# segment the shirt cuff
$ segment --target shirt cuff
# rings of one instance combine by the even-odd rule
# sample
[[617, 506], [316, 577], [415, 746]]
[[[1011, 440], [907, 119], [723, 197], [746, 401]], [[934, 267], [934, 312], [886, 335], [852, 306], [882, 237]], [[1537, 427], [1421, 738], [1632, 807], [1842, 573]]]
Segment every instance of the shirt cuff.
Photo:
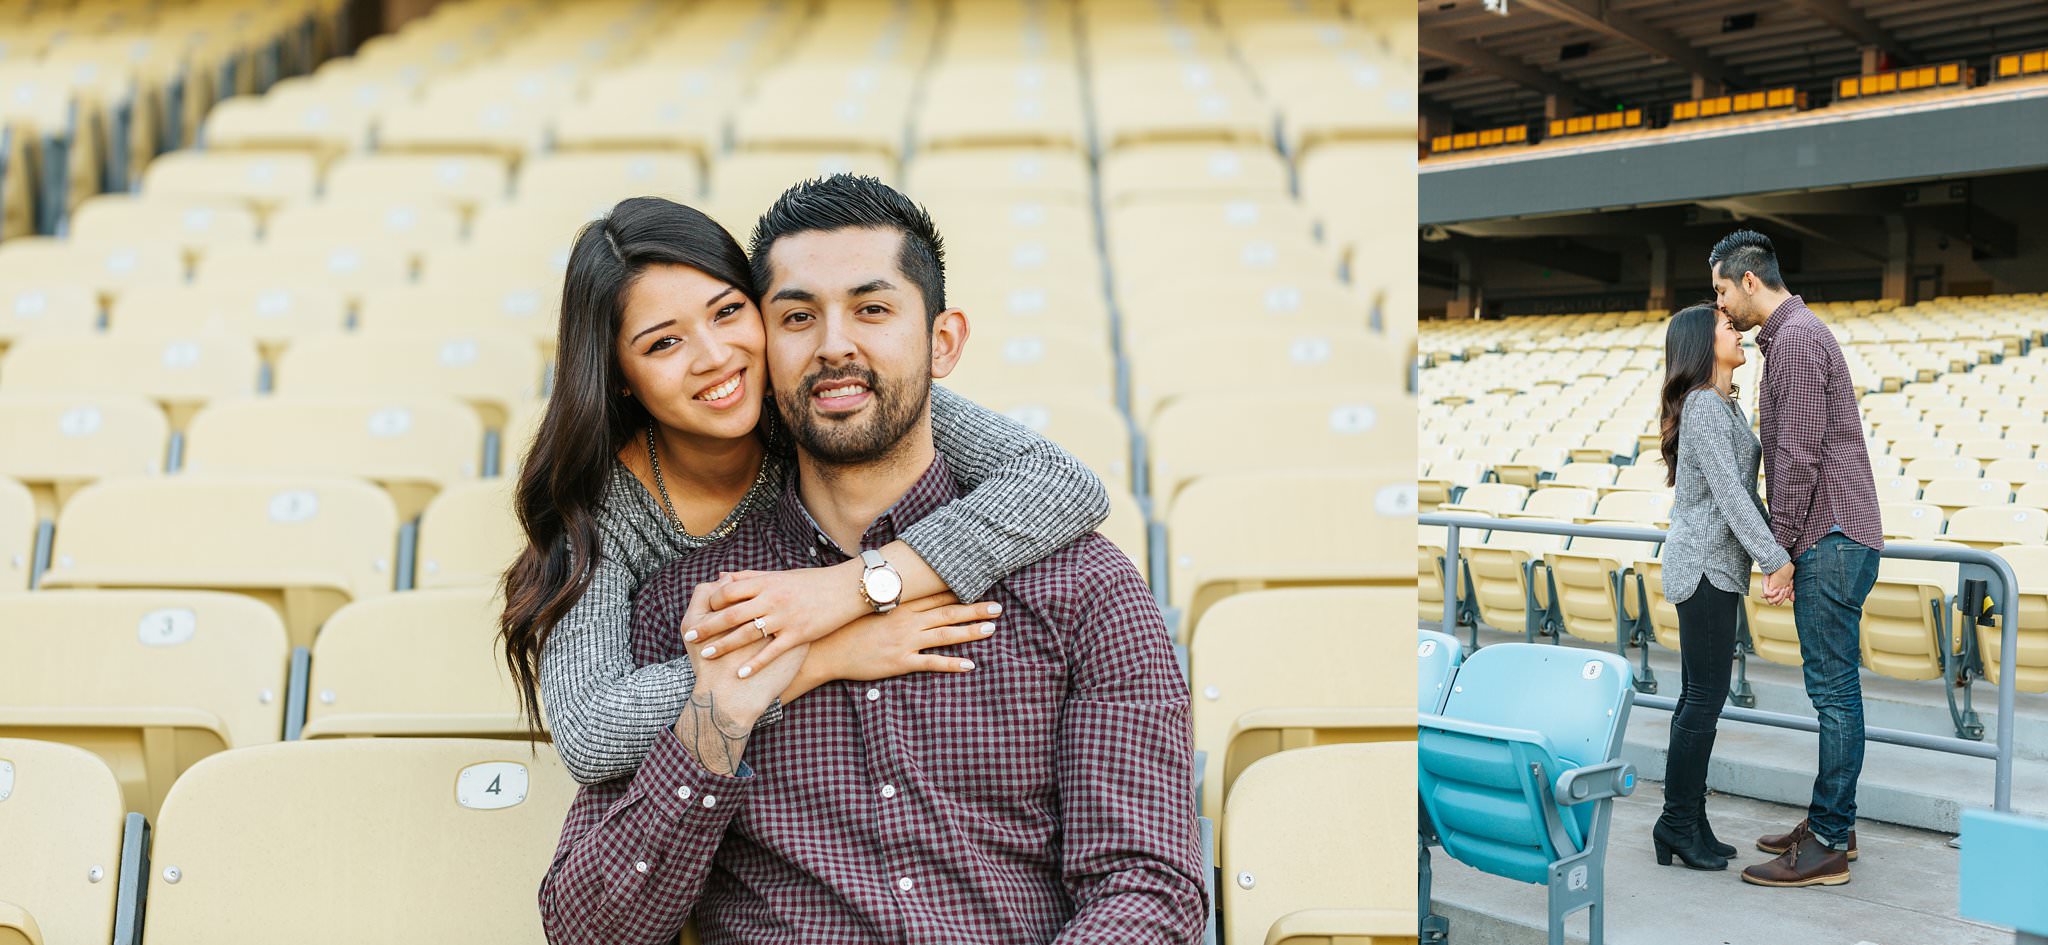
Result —
[[753, 770], [742, 759], [737, 775], [725, 776], [710, 771], [683, 749], [672, 728], [664, 727], [658, 734], [635, 779], [634, 788], [663, 820], [679, 824], [694, 821], [708, 827], [721, 826], [730, 819], [731, 810], [742, 801], [753, 778]]

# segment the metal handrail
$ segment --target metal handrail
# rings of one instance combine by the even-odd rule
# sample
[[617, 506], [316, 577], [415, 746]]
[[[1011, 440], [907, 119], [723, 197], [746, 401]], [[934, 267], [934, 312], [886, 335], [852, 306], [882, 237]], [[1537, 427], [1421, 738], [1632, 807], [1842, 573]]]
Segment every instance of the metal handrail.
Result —
[[[1884, 558], [1954, 563], [1960, 566], [1958, 587], [1966, 580], [1983, 579], [2001, 622], [2001, 668], [1998, 686], [1998, 714], [1994, 747], [1971, 740], [1866, 726], [1866, 740], [1994, 759], [1994, 809], [2010, 812], [2014, 748], [2014, 723], [2018, 646], [2018, 580], [2009, 563], [1996, 555], [1983, 550], [1888, 542], [1881, 553]], [[1456, 628], [1461, 583], [1452, 564], [1457, 561], [1461, 529], [1514, 532], [1661, 543], [1667, 538], [1666, 530], [1636, 526], [1567, 523], [1536, 519], [1500, 519], [1458, 514], [1426, 513], [1418, 516], [1418, 524], [1446, 527], [1443, 627]], [[1806, 717], [1731, 706], [1722, 708], [1723, 718], [1808, 732], [1818, 732], [1818, 721]], [[1637, 704], [1653, 708], [1672, 709], [1676, 702], [1665, 697], [1638, 696]]]

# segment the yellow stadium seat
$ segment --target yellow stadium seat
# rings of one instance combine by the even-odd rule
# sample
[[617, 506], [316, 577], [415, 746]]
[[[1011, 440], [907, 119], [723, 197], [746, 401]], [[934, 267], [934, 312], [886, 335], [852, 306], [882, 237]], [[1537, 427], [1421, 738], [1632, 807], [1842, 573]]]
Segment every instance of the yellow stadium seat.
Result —
[[1580, 523], [1604, 523], [1640, 525], [1646, 527], [1662, 527], [1667, 524], [1674, 496], [1671, 491], [1615, 491], [1603, 495], [1590, 515], [1580, 516]]
[[963, 357], [945, 379], [947, 385], [978, 401], [998, 397], [1070, 397], [1113, 403], [1115, 398], [1115, 369], [1112, 354], [1102, 339], [1077, 330], [1048, 326], [1035, 330], [999, 323], [985, 333], [975, 333]]
[[186, 268], [181, 250], [169, 242], [137, 239], [132, 233], [105, 243], [88, 243], [51, 237], [20, 237], [0, 243], [0, 282], [18, 283], [28, 280], [88, 287], [104, 303], [126, 289], [141, 285], [183, 282]]
[[422, 945], [460, 940], [538, 942], [543, 936], [533, 894], [545, 873], [576, 786], [550, 748], [496, 739], [369, 738], [285, 743], [213, 755], [186, 773], [167, 798], [154, 833], [144, 939], [157, 945], [252, 945], [286, 939], [374, 940], [399, 945]]
[[227, 280], [203, 285], [165, 285], [140, 287], [126, 291], [114, 304], [109, 315], [109, 334], [142, 339], [217, 334], [253, 338], [266, 359], [274, 360], [288, 344], [305, 337], [340, 331], [345, 327], [348, 301], [342, 292], [324, 285], [285, 285]]
[[1906, 458], [1895, 452], [1894, 458], [1903, 458], [1905, 462], [1904, 477], [1924, 483], [1935, 479], [1950, 478], [1965, 478], [1979, 475], [1983, 464], [1975, 460], [1953, 455], [1922, 455]]
[[96, 330], [99, 317], [99, 302], [95, 292], [86, 286], [66, 283], [61, 280], [30, 277], [0, 279], [0, 354], [4, 354], [10, 344], [21, 338], [45, 334], [88, 335]]
[[1127, 555], [1139, 572], [1149, 581], [1151, 574], [1148, 524], [1135, 498], [1119, 486], [1108, 489], [1109, 507], [1108, 517], [1097, 530]]
[[694, 203], [703, 186], [700, 161], [693, 156], [656, 151], [600, 151], [592, 152], [554, 153], [535, 157], [521, 166], [516, 187], [517, 201], [584, 205], [608, 208], [625, 199], [640, 196], [658, 196], [686, 204]]
[[[1405, 588], [1300, 588], [1244, 594], [1220, 602], [1205, 614], [1190, 643], [1195, 748], [1206, 755], [1203, 777], [1203, 816], [1219, 819], [1232, 783], [1246, 767], [1275, 752], [1322, 744], [1411, 739], [1416, 725], [1411, 673], [1392, 653], [1390, 639], [1359, 631], [1372, 615], [1400, 605], [1407, 595]], [[1315, 664], [1282, 671], [1270, 661], [1289, 651], [1321, 653]]]
[[[1412, 401], [1399, 397], [1368, 398], [1363, 386], [1349, 396], [1333, 391], [1327, 394], [1276, 394], [1252, 397], [1229, 394], [1188, 394], [1163, 407], [1150, 429], [1150, 482], [1156, 510], [1166, 508], [1184, 485], [1199, 477], [1216, 473], [1287, 469], [1406, 469], [1411, 460], [1416, 421]], [[1232, 430], [1231, 436], [1217, 437], [1217, 430]]]
[[332, 287], [352, 302], [373, 289], [409, 283], [412, 277], [412, 260], [406, 251], [363, 239], [343, 239], [332, 242], [286, 243], [228, 247], [211, 252], [200, 264], [193, 283], [203, 288], [258, 289], [269, 292], [292, 287]]
[[1965, 478], [1939, 478], [1926, 481], [1919, 503], [1939, 506], [1947, 516], [1964, 507], [1996, 505], [2008, 503], [2012, 490], [2011, 483], [1986, 478], [1969, 477]]
[[2029, 461], [2033, 457], [2034, 445], [2026, 442], [1993, 438], [1995, 439], [1966, 439], [1959, 442], [1959, 455], [1988, 463], [1997, 460], [2006, 459]]
[[[1375, 477], [1363, 471], [1226, 474], [1207, 476], [1187, 486], [1176, 499], [1167, 517], [1170, 603], [1184, 611], [1183, 634], [1195, 625], [1209, 605], [1232, 594], [1256, 590], [1311, 585], [1402, 583], [1413, 581], [1407, 553], [1395, 553], [1415, 525], [1413, 474], [1405, 472]], [[1256, 530], [1243, 527], [1247, 521], [1263, 523]]]
[[307, 645], [324, 619], [346, 601], [388, 592], [393, 586], [398, 517], [389, 497], [374, 486], [355, 479], [251, 476], [230, 478], [107, 478], [75, 493], [57, 520], [52, 565], [43, 582], [46, 587], [97, 588], [178, 588], [232, 590], [261, 599], [283, 615], [293, 645]]
[[[2013, 568], [2020, 585], [2015, 685], [2018, 690], [2029, 692], [2048, 692], [2048, 547], [2035, 544], [2001, 547], [1994, 550]], [[1995, 617], [1991, 625], [1976, 627], [1979, 650], [1982, 656], [1985, 678], [1996, 686], [2001, 681], [2004, 666], [2002, 625]]]
[[[1221, 823], [1222, 915], [1226, 917], [1228, 941], [1291, 945], [1392, 945], [1415, 941], [1417, 883], [1411, 842], [1417, 761], [1414, 741], [1324, 746], [1284, 752], [1259, 760], [1239, 777]], [[1344, 843], [1316, 842], [1317, 837], [1351, 837]]]
[[700, 98], [691, 102], [651, 97], [644, 91], [607, 96], [594, 91], [589, 101], [561, 111], [554, 119], [555, 145], [562, 152], [629, 151], [662, 151], [699, 161], [718, 150], [723, 142], [723, 130], [733, 99]]
[[12, 477], [34, 492], [37, 514], [52, 519], [65, 499], [81, 486], [108, 475], [151, 475], [161, 472], [170, 431], [161, 410], [148, 400], [130, 395], [0, 394], [0, 440], [10, 447], [0, 454], [0, 477]]
[[514, 479], [500, 478], [450, 485], [430, 502], [421, 518], [416, 586], [423, 588], [495, 586], [527, 543], [513, 508]]
[[515, 689], [496, 648], [497, 621], [504, 607], [490, 587], [414, 591], [355, 602], [334, 613], [313, 646], [304, 738], [371, 736], [525, 737], [529, 729], [522, 717]]
[[2024, 482], [2016, 488], [2013, 500], [2015, 505], [2033, 508], [2048, 508], [2048, 480]]
[[1289, 391], [1307, 392], [1331, 389], [1354, 389], [1361, 378], [1393, 373], [1407, 360], [1405, 352], [1387, 345], [1365, 331], [1291, 334], [1277, 332], [1252, 335], [1230, 330], [1199, 330], [1150, 339], [1128, 353], [1131, 385], [1131, 414], [1141, 427], [1148, 428], [1159, 409], [1180, 395], [1212, 389], [1215, 380], [1206, 371], [1190, 370], [1191, 365], [1230, 365], [1233, 373], [1243, 377], [1284, 378]]
[[1535, 518], [1569, 522], [1590, 514], [1597, 504], [1599, 496], [1595, 490], [1568, 486], [1552, 487], [1545, 487], [1532, 492], [1519, 510], [1503, 509], [1494, 514], [1504, 518]]
[[1982, 550], [1990, 550], [2007, 545], [2033, 545], [2048, 542], [2048, 513], [2039, 508], [2014, 505], [1998, 505], [1964, 508], [1950, 514], [1944, 538]]
[[541, 369], [538, 353], [527, 339], [488, 335], [434, 335], [423, 332], [401, 336], [333, 335], [296, 343], [278, 364], [276, 387], [279, 394], [293, 396], [354, 396], [371, 389], [388, 396], [441, 395], [463, 400], [476, 410], [487, 428], [502, 428], [512, 407], [536, 398]]
[[6, 890], [0, 905], [0, 942], [23, 945], [112, 941], [114, 932], [122, 860], [124, 808], [119, 784], [102, 759], [70, 745], [0, 736], [0, 834], [8, 838], [9, 855], [0, 858], [0, 890]]
[[821, 152], [770, 150], [735, 152], [715, 162], [711, 170], [709, 194], [716, 203], [750, 219], [764, 211], [788, 188], [806, 179], [840, 173], [853, 173], [873, 176], [893, 184], [893, 163], [878, 153], [856, 152]]
[[367, 198], [345, 201], [288, 205], [273, 214], [266, 228], [266, 241], [273, 246], [328, 246], [355, 245], [399, 250], [415, 258], [428, 251], [457, 243], [462, 239], [462, 217], [453, 207], [415, 197], [382, 201]]
[[2007, 481], [2019, 485], [2040, 482], [2048, 482], [2048, 459], [1999, 458], [1991, 460], [1986, 466], [1984, 475], [1989, 478]]
[[[1636, 562], [1653, 558], [1653, 546], [1645, 542], [1595, 538], [1573, 538], [1566, 550], [1546, 552], [1544, 560], [1554, 582], [1558, 608], [1564, 631], [1583, 640], [1614, 645], [1618, 651], [1625, 651], [1628, 641], [1620, 628], [1638, 615]], [[1613, 579], [1616, 575], [1623, 576], [1619, 596]]]
[[21, 737], [63, 742], [94, 752], [111, 768], [120, 782], [126, 808], [152, 817], [178, 775], [199, 759], [220, 751], [278, 741], [285, 717], [287, 647], [284, 629], [275, 613], [260, 603], [238, 595], [186, 591], [122, 590], [41, 592], [0, 596], [0, 651], [17, 676], [0, 695], [0, 737]]
[[1101, 164], [1102, 197], [1113, 206], [1143, 200], [1215, 200], [1244, 199], [1283, 200], [1288, 196], [1288, 173], [1285, 163], [1271, 149], [1200, 143], [1153, 144], [1112, 152]]
[[1558, 487], [1582, 487], [1594, 489], [1615, 484], [1620, 468], [1605, 462], [1574, 461], [1558, 468], [1553, 478], [1539, 482], [1539, 487], [1546, 491]]
[[[921, 153], [910, 161], [906, 172], [906, 193], [925, 204], [934, 193], [982, 198], [994, 193], [1013, 198], [1082, 203], [1088, 199], [1090, 170], [1084, 158], [1076, 152], [1050, 148], [974, 148]], [[953, 221], [943, 222], [950, 229]]]
[[[1864, 603], [1859, 637], [1863, 665], [1873, 672], [1900, 680], [1925, 680], [1942, 678], [1945, 658], [1940, 643], [1940, 625], [1950, 596], [1956, 592], [1957, 567], [1951, 563], [1898, 559], [1882, 559], [1877, 581]], [[1962, 546], [1949, 541], [1915, 541], [1919, 544], [1958, 548]]]
[[544, 107], [493, 96], [482, 98], [459, 95], [398, 104], [383, 110], [377, 119], [376, 134], [381, 152], [482, 157], [502, 162], [515, 162], [526, 154], [542, 149], [549, 122]]
[[1562, 536], [1494, 530], [1485, 534], [1475, 530], [1464, 534], [1460, 550], [1471, 581], [1470, 593], [1482, 620], [1497, 629], [1511, 633], [1520, 630], [1541, 629], [1544, 622], [1539, 612], [1536, 627], [1530, 627], [1528, 603], [1532, 591], [1537, 607], [1546, 611], [1550, 605], [1549, 586], [1543, 566], [1536, 569], [1533, 584], [1526, 566], [1532, 562], [1541, 562], [1551, 553], [1564, 550], [1567, 541]]
[[473, 156], [418, 154], [373, 154], [343, 158], [328, 173], [323, 199], [332, 202], [386, 202], [396, 199], [420, 199], [450, 204], [467, 211], [480, 204], [499, 202], [508, 194], [509, 170], [502, 160]]
[[397, 286], [364, 293], [355, 326], [360, 333], [405, 338], [427, 332], [484, 336], [500, 335], [526, 339], [551, 358], [559, 332], [559, 288], [518, 279], [499, 281], [440, 279], [429, 285]]
[[1085, 398], [1063, 396], [1049, 397], [1014, 396], [998, 393], [993, 396], [979, 398], [979, 402], [1058, 444], [1086, 464], [1116, 490], [1131, 490], [1131, 439], [1127, 422], [1111, 403]]
[[258, 217], [245, 205], [224, 197], [142, 196], [123, 194], [103, 194], [89, 199], [73, 214], [70, 237], [88, 244], [129, 240], [142, 233], [174, 242], [189, 255], [197, 255], [214, 246], [251, 243], [257, 239]]
[[27, 339], [13, 346], [0, 370], [0, 393], [128, 395], [146, 397], [163, 407], [174, 429], [181, 429], [192, 413], [213, 399], [254, 394], [260, 361], [255, 345], [245, 339], [223, 334], [199, 334], [165, 339], [87, 336], [79, 337], [46, 336]]
[[312, 155], [283, 153], [244, 153], [186, 150], [167, 154], [152, 160], [143, 179], [144, 197], [178, 197], [234, 200], [262, 213], [285, 202], [312, 199], [319, 185], [319, 165]]
[[1920, 480], [1907, 476], [1897, 476], [1885, 477], [1880, 475], [1875, 481], [1875, 490], [1881, 504], [1914, 504], [1919, 502], [1920, 494]]
[[0, 590], [20, 590], [28, 586], [32, 571], [39, 517], [35, 498], [27, 487], [11, 479], [0, 478]]
[[1883, 537], [1887, 540], [1921, 541], [1938, 539], [1946, 523], [1946, 513], [1940, 506], [1919, 502], [1903, 502], [1899, 503], [1881, 503], [1880, 510], [1883, 527]]
[[1073, 71], [1000, 61], [970, 62], [955, 59], [939, 66], [926, 76], [913, 130], [920, 152], [991, 149], [1018, 145], [1080, 152], [1086, 146], [1086, 128], [1078, 81]]
[[1442, 511], [1460, 511], [1492, 516], [1521, 511], [1530, 495], [1531, 490], [1525, 486], [1507, 483], [1492, 482], [1468, 485], [1456, 503], [1447, 504]]
[[1619, 467], [1613, 486], [1613, 490], [1630, 491], [1654, 491], [1672, 488], [1666, 485], [1667, 472], [1659, 456], [1651, 454], [1638, 459], [1635, 463]]
[[188, 429], [183, 471], [195, 475], [230, 474], [343, 475], [372, 479], [392, 495], [401, 521], [418, 516], [432, 497], [448, 484], [476, 479], [481, 471], [482, 427], [475, 413], [462, 403], [448, 398], [414, 396], [383, 399], [360, 395], [353, 397], [276, 397], [217, 401], [198, 413]]
[[1681, 638], [1675, 605], [1668, 600], [1663, 591], [1662, 578], [1662, 560], [1658, 558], [1639, 561], [1637, 567], [1641, 575], [1647, 603], [1646, 609], [1654, 637], [1659, 644], [1674, 651], [1681, 651]]
[[298, 151], [323, 159], [364, 147], [374, 119], [374, 111], [353, 101], [321, 100], [309, 95], [287, 95], [282, 82], [264, 96], [239, 96], [220, 101], [206, 115], [203, 135], [209, 153], [232, 150], [265, 152]]

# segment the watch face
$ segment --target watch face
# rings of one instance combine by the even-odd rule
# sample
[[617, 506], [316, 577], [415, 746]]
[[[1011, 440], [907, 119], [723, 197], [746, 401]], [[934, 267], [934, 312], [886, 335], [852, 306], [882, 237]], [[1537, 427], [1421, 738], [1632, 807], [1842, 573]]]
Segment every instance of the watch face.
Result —
[[901, 593], [901, 578], [893, 569], [879, 568], [866, 571], [863, 577], [869, 600], [879, 603], [887, 603], [895, 601]]

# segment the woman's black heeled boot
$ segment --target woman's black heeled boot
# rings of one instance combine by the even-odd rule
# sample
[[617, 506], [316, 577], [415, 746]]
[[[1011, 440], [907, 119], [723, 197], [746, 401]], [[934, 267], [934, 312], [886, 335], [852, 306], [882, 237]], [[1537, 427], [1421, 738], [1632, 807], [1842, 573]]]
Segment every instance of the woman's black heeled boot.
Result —
[[1702, 809], [1698, 822], [1698, 831], [1706, 847], [1723, 858], [1732, 858], [1737, 852], [1737, 848], [1732, 845], [1719, 841], [1712, 829], [1702, 803]]
[[1689, 832], [1681, 832], [1673, 828], [1661, 818], [1653, 829], [1653, 840], [1656, 851], [1657, 862], [1661, 865], [1671, 865], [1674, 854], [1687, 868], [1710, 871], [1726, 870], [1729, 860], [1717, 854], [1706, 845], [1704, 838], [1697, 829]]

